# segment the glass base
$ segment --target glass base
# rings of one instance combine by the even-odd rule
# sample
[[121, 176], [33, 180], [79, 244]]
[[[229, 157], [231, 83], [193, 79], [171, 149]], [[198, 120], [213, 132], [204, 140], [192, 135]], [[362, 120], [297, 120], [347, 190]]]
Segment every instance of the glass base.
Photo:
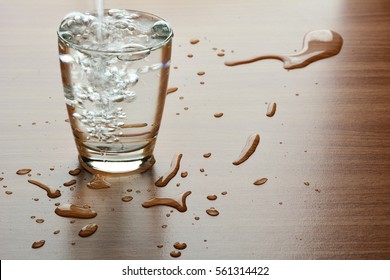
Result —
[[79, 160], [83, 168], [85, 168], [89, 172], [93, 174], [104, 174], [112, 176], [120, 176], [141, 173], [146, 171], [154, 165], [155, 159], [153, 155], [145, 158], [128, 161], [108, 161], [96, 160], [83, 157], [79, 155]]

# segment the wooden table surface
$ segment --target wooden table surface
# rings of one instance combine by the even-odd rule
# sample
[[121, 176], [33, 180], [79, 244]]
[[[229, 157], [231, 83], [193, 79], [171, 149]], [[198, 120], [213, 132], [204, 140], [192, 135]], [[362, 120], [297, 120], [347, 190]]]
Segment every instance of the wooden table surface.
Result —
[[[170, 1], [107, 1], [106, 6], [142, 10], [160, 15], [170, 22], [175, 32], [169, 87], [178, 87], [177, 91], [168, 95], [155, 153], [157, 161], [152, 169], [140, 175], [107, 179], [112, 185], [110, 189], [92, 190], [86, 186], [93, 176], [83, 170], [76, 178], [67, 172], [78, 167], [77, 153], [67, 119], [58, 63], [56, 27], [67, 12], [93, 10], [93, 1], [14, 1], [1, 1], [0, 78], [2, 100], [0, 104], [1, 149], [0, 156], [0, 259], [170, 259], [174, 242], [185, 242], [187, 246], [179, 259], [390, 259], [390, 2], [386, 0], [270, 1]], [[279, 60], [269, 60], [233, 67], [224, 66], [224, 61], [248, 58], [263, 54], [293, 53], [301, 48], [304, 34], [317, 29], [331, 29], [341, 34], [345, 42], [339, 55], [312, 63], [304, 68], [287, 71]], [[99, 214], [92, 220], [64, 218], [54, 214], [55, 202], [89, 205]], [[174, 197], [187, 191], [193, 192], [187, 199], [188, 211], [181, 213], [169, 207], [142, 208], [141, 204], [152, 197]], [[165, 188], [158, 188], [153, 183], [167, 171], [174, 155], [179, 152], [183, 154], [179, 173]], [[240, 153], [248, 137], [257, 132], [261, 138], [258, 148], [246, 162], [237, 166], [231, 164]], [[29, 178], [60, 189], [63, 196], [51, 200], [42, 189], [28, 183]], [[95, 235], [85, 238], [78, 237], [79, 230], [90, 221], [99, 225]], [[267, 106], [271, 101], [277, 104], [276, 114], [271, 118], [266, 116]], [[213, 218], [205, 212], [211, 206], [221, 213]], [[31, 249], [32, 242], [46, 240], [43, 248]], [[22, 168], [32, 169], [30, 175], [17, 175], [16, 171]], [[269, 179], [265, 184], [257, 186], [252, 182], [264, 177]], [[78, 181], [73, 187], [61, 186], [72, 178]], [[121, 200], [125, 194], [135, 198], [128, 203]], [[205, 197], [216, 194], [218, 199], [212, 202]], [[200, 39], [197, 45], [190, 44], [190, 39]], [[223, 112], [222, 118], [213, 117], [218, 112]], [[185, 171], [189, 174], [184, 179], [179, 174]], [[204, 71], [206, 75], [198, 76], [198, 71]], [[210, 151], [210, 158], [202, 157]]]

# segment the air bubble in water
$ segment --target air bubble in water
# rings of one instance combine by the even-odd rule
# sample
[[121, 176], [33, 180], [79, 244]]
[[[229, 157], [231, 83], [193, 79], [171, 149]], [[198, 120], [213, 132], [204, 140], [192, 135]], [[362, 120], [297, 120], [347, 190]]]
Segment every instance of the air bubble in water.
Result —
[[162, 65], [161, 63], [159, 63], [151, 65], [151, 69], [155, 71], [156, 70], [157, 70], [161, 69]]
[[171, 31], [171, 29], [167, 22], [163, 21], [158, 21], [153, 25], [152, 30], [155, 34], [156, 36], [161, 37], [167, 37], [170, 35]]
[[121, 14], [122, 10], [116, 9], [111, 9], [108, 11], [108, 15], [113, 16], [118, 15], [116, 14]]
[[138, 69], [139, 74], [140, 73], [144, 73], [142, 74], [149, 72], [150, 68], [149, 66], [144, 66]]
[[127, 21], [123, 20], [119, 20], [121, 21], [114, 22], [116, 23], [114, 24], [116, 28], [120, 29], [124, 29], [128, 28], [129, 25], [128, 25]]
[[[125, 101], [125, 102], [129, 102], [128, 103], [133, 101], [136, 97], [136, 93], [133, 91], [124, 91]], [[120, 115], [118, 115], [118, 118], [125, 118], [123, 115], [123, 117]]]
[[65, 31], [67, 32], [62, 32], [61, 35], [63, 39], [64, 37], [64, 39], [69, 41], [72, 40], [74, 35], [73, 34], [71, 31]]
[[130, 86], [132, 86], [136, 85], [139, 79], [138, 75], [135, 74], [135, 73], [132, 73], [128, 74], [128, 82]]
[[70, 55], [64, 54], [66, 55], [59, 55], [59, 58], [62, 62], [67, 63], [72, 63], [74, 62], [74, 58]]
[[121, 50], [124, 54], [117, 56], [118, 59], [124, 61], [134, 61], [143, 59], [149, 55], [151, 50], [140, 44], [133, 43], [125, 46], [121, 48]]

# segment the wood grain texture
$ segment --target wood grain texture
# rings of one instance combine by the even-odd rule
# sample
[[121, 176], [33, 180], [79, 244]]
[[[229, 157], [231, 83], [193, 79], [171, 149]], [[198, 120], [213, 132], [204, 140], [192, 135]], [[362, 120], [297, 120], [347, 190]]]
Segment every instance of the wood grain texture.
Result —
[[[74, 177], [67, 173], [78, 167], [77, 154], [66, 115], [57, 55], [56, 30], [61, 18], [68, 12], [90, 10], [92, 2], [71, 0], [63, 2], [42, 0], [39, 5], [20, 0], [1, 3], [0, 76], [2, 100], [0, 107], [1, 148], [0, 157], [0, 259], [173, 259], [169, 254], [176, 242], [185, 242], [187, 246], [178, 259], [390, 259], [390, 32], [390, 2], [385, 0], [365, 1], [361, 0], [299, 1], [247, 1], [245, 6], [238, 1], [154, 1], [140, 2], [110, 1], [111, 7], [130, 8], [158, 14], [170, 22], [175, 31], [169, 87], [179, 89], [167, 96], [162, 125], [155, 152], [157, 162], [151, 170], [140, 175], [107, 179], [112, 185], [110, 189], [93, 190], [86, 187], [92, 176], [85, 171]], [[280, 61], [263, 61], [229, 68], [224, 65], [225, 60], [237, 60], [269, 53], [282, 54], [300, 50], [304, 33], [323, 28], [334, 30], [342, 35], [344, 42], [341, 52], [336, 56], [316, 62], [304, 68], [286, 71]], [[87, 221], [57, 216], [54, 212], [56, 202], [91, 206], [98, 214], [96, 218]], [[161, 206], [145, 209], [140, 204], [155, 197], [175, 197], [187, 191], [193, 192], [187, 199], [188, 210], [183, 213]], [[240, 166], [231, 165], [249, 134], [261, 134], [261, 143], [254, 154]], [[177, 174], [164, 189], [154, 186], [154, 182], [168, 170], [172, 156], [177, 153], [184, 154]], [[62, 197], [49, 199], [45, 191], [28, 183], [28, 178], [61, 189]], [[99, 228], [91, 237], [83, 238], [77, 234], [88, 223], [96, 223]], [[271, 118], [266, 116], [268, 102], [278, 103], [277, 113]], [[38, 240], [46, 240], [43, 247], [32, 250], [31, 245]], [[253, 182], [262, 177], [269, 178], [265, 184], [256, 187]], [[219, 211], [219, 216], [209, 216], [205, 211], [212, 207]], [[32, 169], [29, 175], [16, 175], [17, 169]], [[73, 179], [77, 181], [75, 185], [66, 188], [63, 184]], [[120, 199], [126, 195], [134, 196], [132, 201], [124, 202]], [[215, 201], [208, 200], [207, 195], [218, 195]], [[213, 114], [223, 112], [223, 117], [215, 118]], [[186, 171], [189, 175], [183, 178], [179, 174]], [[44, 219], [44, 223], [35, 223], [37, 218]], [[209, 158], [202, 157], [206, 153], [212, 153]]]

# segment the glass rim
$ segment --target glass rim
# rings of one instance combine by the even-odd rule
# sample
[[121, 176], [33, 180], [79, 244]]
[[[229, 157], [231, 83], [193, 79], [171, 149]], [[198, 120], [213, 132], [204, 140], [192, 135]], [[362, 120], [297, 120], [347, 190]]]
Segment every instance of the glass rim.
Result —
[[[170, 34], [163, 40], [152, 46], [131, 50], [132, 49], [126, 50], [102, 50], [90, 48], [83, 47], [76, 43], [70, 41], [61, 36], [59, 29], [63, 21], [66, 19], [66, 15], [62, 20], [57, 30], [57, 35], [58, 39], [68, 46], [72, 48], [80, 51], [84, 51], [90, 53], [97, 53], [109, 55], [133, 54], [142, 54], [149, 51], [153, 51], [162, 47], [169, 43], [173, 36], [173, 31], [170, 27]], [[158, 16], [154, 14], [137, 10], [125, 9], [121, 9], [131, 12], [139, 13], [150, 16], [159, 20], [165, 21], [169, 24], [165, 19]], [[87, 13], [91, 15], [96, 15], [96, 11], [91, 12], [87, 11], [83, 13]], [[107, 8], [103, 10], [105, 14], [112, 9]]]

